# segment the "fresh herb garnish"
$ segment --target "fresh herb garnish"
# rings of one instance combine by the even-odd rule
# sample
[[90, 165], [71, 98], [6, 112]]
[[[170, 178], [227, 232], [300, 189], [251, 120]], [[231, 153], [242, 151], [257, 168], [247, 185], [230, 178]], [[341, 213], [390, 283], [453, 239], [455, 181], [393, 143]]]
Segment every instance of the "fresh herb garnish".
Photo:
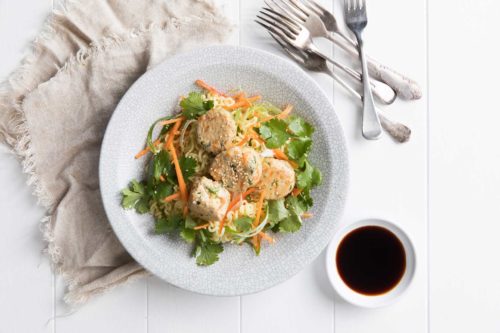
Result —
[[219, 243], [215, 243], [211, 241], [207, 240], [208, 241], [202, 242], [196, 246], [195, 253], [196, 263], [201, 266], [207, 266], [213, 264], [219, 260], [219, 255], [223, 250], [223, 246]]
[[126, 209], [130, 209], [134, 208], [138, 213], [143, 214], [149, 212], [149, 206], [148, 204], [149, 200], [149, 196], [146, 192], [144, 184], [139, 182], [135, 180], [132, 180], [128, 188], [122, 189], [122, 207]]
[[192, 92], [180, 102], [180, 105], [183, 110], [182, 113], [186, 118], [191, 119], [195, 119], [206, 113], [208, 111], [213, 108], [214, 102], [210, 100], [208, 101], [204, 101], [201, 93], [197, 92]]
[[161, 218], [155, 221], [155, 233], [157, 234], [161, 234], [170, 233], [174, 231], [181, 226], [182, 220], [183, 222], [183, 217], [180, 215], [174, 214], [176, 215], [172, 215], [165, 217]]
[[246, 232], [250, 230], [251, 230], [253, 221], [253, 219], [247, 216], [242, 216], [244, 217], [240, 217], [234, 221], [234, 224], [239, 232]]
[[260, 136], [265, 140], [267, 147], [272, 149], [281, 147], [290, 137], [287, 131], [287, 124], [285, 121], [278, 119], [272, 119], [260, 125], [259, 132]]

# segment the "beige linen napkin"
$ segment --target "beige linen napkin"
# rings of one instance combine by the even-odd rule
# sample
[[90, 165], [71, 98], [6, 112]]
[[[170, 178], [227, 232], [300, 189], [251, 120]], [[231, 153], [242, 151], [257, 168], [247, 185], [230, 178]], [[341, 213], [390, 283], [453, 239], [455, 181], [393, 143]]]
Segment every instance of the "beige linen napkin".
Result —
[[102, 206], [98, 180], [98, 164], [101, 141], [108, 121], [119, 100], [134, 81], [149, 68], [174, 53], [223, 41], [232, 28], [226, 19], [209, 0], [74, 0], [64, 2], [61, 7], [55, 10], [34, 42], [33, 47], [20, 66], [0, 88], [0, 140], [10, 146], [20, 159], [29, 184], [33, 185], [35, 194], [48, 213], [43, 222], [44, 237], [48, 242], [48, 252], [57, 270], [69, 282], [65, 300], [71, 304], [83, 303], [91, 296], [146, 274], [145, 270], [130, 257], [111, 230]]

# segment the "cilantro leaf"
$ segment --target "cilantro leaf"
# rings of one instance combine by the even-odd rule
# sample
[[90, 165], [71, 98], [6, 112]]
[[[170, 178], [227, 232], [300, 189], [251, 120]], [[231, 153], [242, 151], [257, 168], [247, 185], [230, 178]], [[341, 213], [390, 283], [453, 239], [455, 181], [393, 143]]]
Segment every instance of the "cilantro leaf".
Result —
[[182, 156], [179, 161], [179, 164], [182, 171], [183, 176], [185, 180], [189, 180], [195, 173], [196, 172], [197, 162], [195, 158]]
[[304, 194], [300, 193], [302, 194], [296, 197], [292, 196], [287, 197], [285, 204], [286, 207], [289, 211], [294, 213], [300, 216], [301, 215], [312, 207], [312, 201], [308, 195], [308, 193]]
[[152, 175], [157, 182], [159, 180], [161, 175], [166, 175], [168, 176], [174, 174], [173, 169], [172, 163], [171, 162], [169, 153], [165, 150], [161, 150], [160, 152], [155, 155], [153, 160]]
[[189, 215], [188, 215], [185, 220], [185, 228], [187, 228], [192, 229], [198, 225], [198, 223]]
[[303, 138], [309, 137], [313, 134], [314, 130], [314, 127], [303, 119], [299, 117], [294, 116], [290, 116], [289, 119], [288, 128], [291, 133], [299, 137], [305, 137]]
[[183, 228], [180, 233], [181, 238], [182, 238], [188, 243], [192, 243], [195, 241], [196, 237], [196, 231], [192, 229], [184, 228]]
[[173, 194], [173, 187], [171, 184], [164, 182], [159, 182], [153, 189], [153, 195], [156, 200], [161, 200], [170, 195]]
[[207, 266], [213, 264], [219, 260], [219, 253], [223, 252], [223, 248], [222, 244], [215, 243], [211, 242], [204, 242], [197, 246], [195, 251], [196, 263], [201, 266]]
[[155, 221], [155, 233], [158, 234], [163, 234], [172, 232], [178, 228], [181, 224], [184, 218], [180, 215], [172, 215], [167, 217], [161, 218]]
[[133, 179], [128, 188], [122, 189], [122, 207], [126, 209], [130, 209], [134, 208], [138, 213], [143, 214], [149, 211], [149, 207], [148, 203], [149, 201], [149, 197], [146, 192], [144, 184], [139, 182]]
[[282, 232], [292, 232], [292, 233], [297, 231], [301, 228], [302, 224], [302, 220], [301, 220], [300, 216], [293, 212], [290, 216], [283, 220], [279, 223], [279, 230]]
[[262, 138], [266, 141], [266, 146], [269, 148], [278, 148], [285, 144], [285, 143], [290, 137], [287, 131], [287, 125], [285, 121], [278, 119], [272, 119], [264, 123], [263, 123], [259, 129], [259, 133]]
[[296, 139], [291, 141], [287, 146], [287, 154], [291, 159], [296, 160], [297, 160], [306, 155], [309, 151], [312, 145], [312, 140], [309, 138], [302, 138], [300, 139]]
[[285, 203], [284, 199], [279, 199], [281, 200], [270, 200], [268, 203], [269, 210], [268, 213], [268, 222], [271, 228], [275, 226], [278, 223], [289, 216], [290, 214], [286, 207], [285, 208]]
[[320, 184], [322, 180], [322, 176], [320, 170], [314, 167], [306, 160], [304, 163], [304, 170], [297, 172], [297, 187], [300, 189], [307, 189], [311, 188]]
[[235, 220], [234, 223], [239, 232], [244, 232], [249, 231], [252, 227], [253, 219], [247, 216], [243, 216]]
[[190, 119], [194, 119], [199, 117], [204, 114], [209, 110], [212, 109], [214, 104], [213, 101], [203, 101], [202, 94], [198, 92], [190, 92], [189, 95], [180, 102], [180, 105], [183, 110], [182, 113], [186, 118]]

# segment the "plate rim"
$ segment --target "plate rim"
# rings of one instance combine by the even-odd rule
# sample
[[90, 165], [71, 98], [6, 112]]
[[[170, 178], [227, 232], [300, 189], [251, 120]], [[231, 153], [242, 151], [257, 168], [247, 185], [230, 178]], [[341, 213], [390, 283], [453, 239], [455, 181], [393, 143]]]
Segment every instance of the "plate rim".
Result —
[[118, 230], [116, 220], [114, 223], [108, 210], [107, 200], [101, 185], [104, 174], [103, 161], [103, 153], [108, 145], [109, 137], [109, 128], [119, 113], [115, 112], [121, 108], [127, 94], [137, 86], [148, 79], [155, 71], [159, 71], [170, 63], [174, 63], [183, 58], [192, 56], [200, 52], [210, 50], [220, 51], [229, 50], [232, 52], [250, 52], [259, 54], [264, 57], [267, 57], [294, 72], [305, 80], [305, 83], [312, 85], [317, 92], [328, 102], [333, 111], [333, 117], [337, 119], [339, 133], [339, 137], [341, 141], [341, 153], [343, 156], [344, 179], [342, 180], [343, 188], [343, 195], [337, 197], [340, 202], [340, 208], [337, 223], [342, 219], [346, 204], [349, 188], [350, 179], [349, 156], [347, 148], [347, 144], [343, 128], [332, 104], [324, 90], [319, 85], [319, 84], [308, 75], [298, 66], [294, 63], [267, 51], [250, 47], [229, 45], [214, 45], [178, 53], [149, 69], [138, 78], [128, 89], [122, 97], [116, 107], [107, 124], [100, 151], [99, 162], [99, 181], [101, 198], [107, 219], [113, 230], [116, 236], [129, 255], [147, 271], [168, 283], [182, 289], [199, 294], [223, 297], [228, 297], [246, 295], [263, 291], [285, 282], [296, 275], [317, 258], [328, 245], [334, 234], [334, 227], [330, 232], [330, 237], [325, 243], [320, 246], [316, 247], [312, 254], [307, 257], [304, 264], [294, 268], [291, 274], [286, 274], [261, 288], [253, 288], [250, 290], [239, 292], [230, 292], [218, 294], [188, 287], [169, 280], [157, 272], [157, 270], [144, 263], [142, 259], [137, 257], [137, 252], [129, 250], [135, 247], [126, 241]]

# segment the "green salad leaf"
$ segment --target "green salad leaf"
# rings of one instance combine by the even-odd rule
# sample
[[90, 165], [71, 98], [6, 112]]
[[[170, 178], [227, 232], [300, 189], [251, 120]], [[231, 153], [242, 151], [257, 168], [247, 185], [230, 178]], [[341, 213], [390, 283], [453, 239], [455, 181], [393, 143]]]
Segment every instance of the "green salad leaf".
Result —
[[198, 225], [198, 223], [189, 215], [187, 215], [185, 221], [185, 228], [192, 229]]
[[312, 140], [309, 138], [298, 138], [290, 141], [287, 146], [287, 155], [293, 160], [298, 160], [304, 156], [309, 152], [312, 145]]
[[153, 176], [156, 181], [158, 181], [159, 180], [161, 175], [169, 176], [175, 173], [171, 161], [169, 153], [165, 150], [162, 150], [154, 156], [153, 161]]
[[267, 147], [272, 149], [282, 147], [290, 137], [289, 133], [287, 131], [287, 123], [282, 120], [274, 118], [262, 124], [259, 129], [259, 133], [261, 137], [265, 140]]
[[185, 240], [188, 243], [194, 243], [194, 242], [196, 239], [196, 231], [192, 229], [186, 228], [182, 228], [181, 232], [180, 233], [181, 238]]
[[314, 127], [302, 118], [295, 116], [289, 116], [288, 119], [288, 128], [290, 132], [291, 133], [296, 136], [306, 138], [310, 138], [314, 131]]
[[174, 193], [174, 192], [172, 184], [164, 182], [160, 182], [155, 185], [153, 185], [153, 195], [156, 200], [162, 200], [166, 197]]
[[244, 217], [239, 217], [238, 219], [234, 220], [234, 224], [239, 232], [246, 232], [250, 230], [251, 230], [253, 221], [253, 219], [247, 216], [242, 216]]
[[285, 201], [284, 199], [280, 199], [278, 200], [270, 200], [268, 203], [268, 221], [269, 225], [271, 228], [281, 221], [286, 218], [290, 215], [290, 213], [285, 206]]
[[290, 215], [279, 223], [279, 231], [284, 232], [290, 232], [292, 233], [297, 231], [301, 228], [302, 224], [302, 221], [299, 215], [292, 211]]
[[196, 263], [201, 266], [207, 266], [213, 264], [219, 260], [219, 253], [223, 252], [223, 248], [222, 244], [212, 242], [207, 240], [206, 242], [202, 242], [201, 244], [197, 245], [195, 251]]
[[174, 231], [181, 226], [182, 221], [183, 223], [183, 217], [180, 215], [176, 214], [161, 218], [155, 221], [155, 233], [158, 234], [163, 234], [170, 233]]
[[182, 171], [183, 176], [185, 180], [189, 180], [195, 173], [196, 172], [197, 162], [195, 158], [182, 156], [179, 161], [179, 164]]
[[322, 175], [319, 169], [313, 166], [306, 160], [304, 163], [304, 169], [297, 172], [297, 187], [300, 189], [307, 189], [311, 188], [320, 184], [322, 180]]
[[201, 93], [197, 92], [190, 92], [189, 95], [180, 102], [180, 105], [182, 109], [182, 113], [186, 118], [191, 119], [195, 119], [206, 113], [208, 111], [213, 108], [214, 104], [213, 101], [204, 101]]
[[122, 207], [126, 209], [135, 209], [138, 213], [143, 214], [149, 212], [149, 196], [146, 191], [144, 184], [139, 182], [136, 180], [132, 180], [128, 188], [122, 189]]

